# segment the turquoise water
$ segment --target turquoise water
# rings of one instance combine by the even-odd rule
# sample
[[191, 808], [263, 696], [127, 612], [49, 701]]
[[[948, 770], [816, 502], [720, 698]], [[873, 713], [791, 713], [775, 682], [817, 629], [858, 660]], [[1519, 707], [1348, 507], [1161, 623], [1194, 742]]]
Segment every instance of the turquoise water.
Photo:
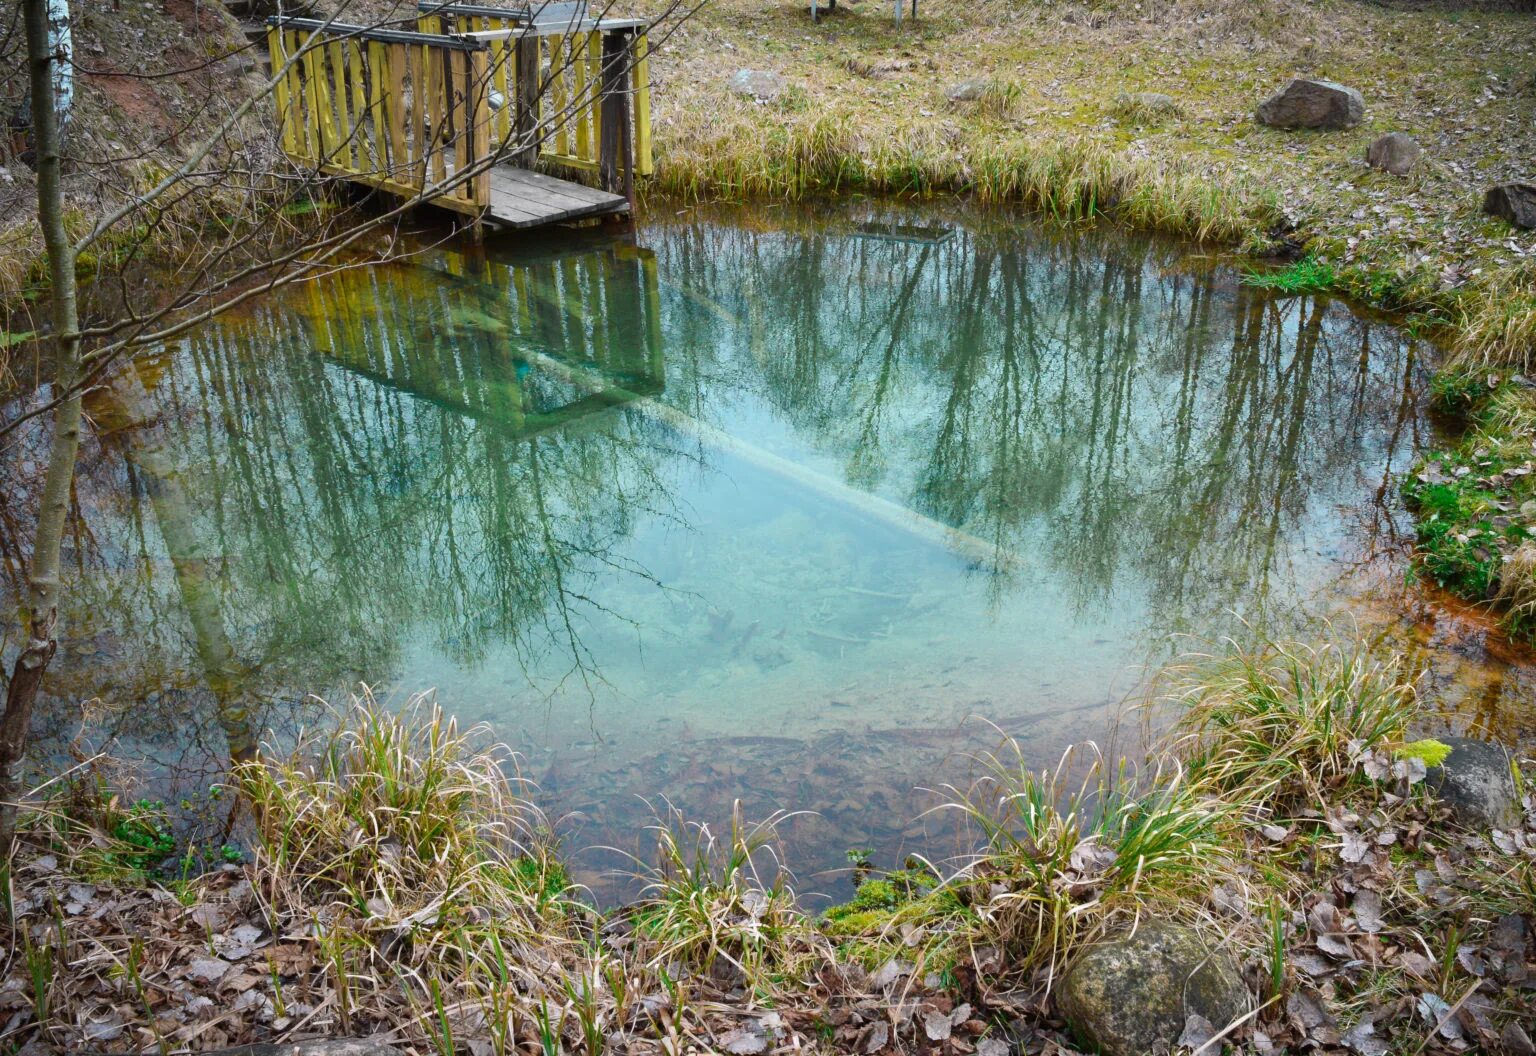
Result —
[[[89, 697], [92, 728], [144, 760], [146, 773], [207, 775], [231, 744], [292, 731], [364, 681], [391, 701], [428, 689], [462, 721], [482, 721], [519, 752], [574, 849], [605, 843], [631, 848], [662, 796], [701, 820], [723, 821], [732, 807], [817, 811], [786, 826], [789, 859], [817, 888], [853, 846], [892, 860], [943, 838], [914, 819], [927, 801], [914, 788], [965, 779], [970, 753], [1013, 733], [1041, 766], [1074, 740], [1116, 738], [1122, 700], [1192, 636], [1301, 628], [1402, 578], [1403, 517], [1389, 479], [1424, 438], [1418, 398], [1427, 349], [1335, 300], [1260, 294], [1185, 247], [1102, 232], [1066, 236], [999, 214], [854, 206], [832, 210], [692, 211], [654, 221], [629, 238], [591, 233], [422, 250], [401, 265], [347, 270], [229, 316], [141, 366], [133, 385], [98, 399], [72, 552], [75, 591], [44, 738], [65, 739]], [[577, 854], [591, 881], [609, 858]]]

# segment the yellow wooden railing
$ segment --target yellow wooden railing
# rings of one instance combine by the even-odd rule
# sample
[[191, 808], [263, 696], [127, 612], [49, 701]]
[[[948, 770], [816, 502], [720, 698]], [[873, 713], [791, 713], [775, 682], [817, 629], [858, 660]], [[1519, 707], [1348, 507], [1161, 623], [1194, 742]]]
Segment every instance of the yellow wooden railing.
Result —
[[[496, 36], [537, 24], [537, 52], [526, 51], [533, 78], [548, 76], [539, 93], [540, 156], [556, 164], [595, 171], [599, 166], [601, 129], [593, 102], [601, 87], [604, 34], [629, 30], [633, 35], [633, 50], [629, 73], [633, 126], [634, 174], [648, 177], [653, 171], [647, 24], [640, 19], [589, 19], [580, 11], [568, 17], [550, 4], [529, 9], [512, 9], [478, 4], [419, 0], [418, 31], [436, 34], [478, 34], [488, 38], [497, 92], [509, 99], [513, 82], [524, 75], [517, 61], [517, 36]], [[494, 113], [495, 133], [500, 139], [507, 136], [513, 111], [505, 106]]]
[[430, 194], [483, 156], [489, 144], [490, 110], [487, 88], [489, 48], [482, 42], [290, 19], [269, 20], [268, 43], [274, 70], [288, 68], [274, 89], [284, 151], [301, 164], [409, 197], [428, 193], [434, 203], [466, 213], [480, 213], [489, 203], [489, 171]]
[[[476, 16], [482, 25], [470, 30], [464, 14], [434, 14], [434, 28], [454, 27], [462, 32], [413, 32], [286, 17], [268, 19], [268, 45], [274, 71], [286, 70], [273, 90], [284, 151], [300, 164], [407, 197], [423, 196], [438, 205], [477, 216], [490, 206], [489, 164], [507, 160], [530, 167], [536, 154], [557, 163], [595, 171], [608, 190], [625, 190], [633, 176], [651, 172], [649, 97], [632, 88], [646, 77], [644, 22], [615, 20], [564, 28], [502, 19], [505, 24], [484, 28], [490, 16]], [[606, 124], [620, 141], [604, 152], [601, 137]]]

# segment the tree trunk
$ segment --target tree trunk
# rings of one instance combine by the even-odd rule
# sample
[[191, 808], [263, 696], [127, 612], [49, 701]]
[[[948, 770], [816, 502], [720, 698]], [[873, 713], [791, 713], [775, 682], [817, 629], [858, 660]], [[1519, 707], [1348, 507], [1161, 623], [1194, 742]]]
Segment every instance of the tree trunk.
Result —
[[[81, 402], [78, 393], [61, 404], [55, 412], [53, 435], [29, 570], [25, 617], [28, 638], [15, 663], [0, 724], [0, 855], [8, 852], [15, 825], [17, 803], [23, 791], [23, 764], [33, 708], [46, 669], [55, 652], [60, 588], [61, 545], [71, 497], [81, 419]], [[45, 241], [51, 284], [51, 305], [56, 355], [55, 388], [72, 392], [80, 365], [73, 249], [64, 230], [64, 209], [60, 176], [60, 127], [53, 72], [53, 63], [70, 61], [64, 47], [52, 47], [49, 18], [61, 7], [59, 0], [23, 0], [33, 130], [36, 144], [39, 221]]]

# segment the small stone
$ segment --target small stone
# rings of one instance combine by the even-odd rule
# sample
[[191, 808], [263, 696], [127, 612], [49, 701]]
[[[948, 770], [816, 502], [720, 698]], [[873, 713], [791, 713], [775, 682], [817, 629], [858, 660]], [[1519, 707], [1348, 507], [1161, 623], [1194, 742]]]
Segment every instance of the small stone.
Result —
[[1415, 139], [1403, 133], [1394, 132], [1382, 136], [1371, 143], [1367, 151], [1367, 163], [1373, 167], [1398, 176], [1408, 176], [1421, 160], [1422, 151]]
[[1226, 952], [1213, 948], [1199, 932], [1181, 925], [1147, 920], [1131, 935], [1095, 946], [1078, 958], [1064, 977], [1057, 999], [1070, 1024], [1108, 1056], [1142, 1056], [1146, 1053], [1170, 1050], [1184, 1034], [1193, 1015], [1203, 1018], [1219, 1031], [1249, 1011], [1250, 995], [1234, 959]]
[[1485, 193], [1482, 209], [1484, 213], [1498, 217], [1518, 227], [1536, 230], [1536, 184], [1521, 182], [1511, 182], [1490, 187]]
[[1426, 776], [1427, 786], [1448, 806], [1461, 824], [1478, 829], [1513, 829], [1521, 827], [1523, 819], [1507, 751], [1501, 745], [1458, 737], [1443, 737], [1442, 741], [1453, 749], [1442, 765], [1429, 770]]
[[1256, 116], [1260, 124], [1287, 129], [1308, 128], [1334, 130], [1351, 128], [1360, 124], [1364, 117], [1364, 100], [1357, 90], [1327, 80], [1293, 79], [1289, 84], [1258, 106]]
[[950, 101], [976, 101], [982, 98], [988, 87], [989, 82], [985, 79], [973, 78], [962, 81], [950, 87], [945, 94]]
[[730, 78], [729, 88], [738, 95], [754, 99], [759, 102], [768, 102], [778, 98], [787, 86], [783, 75], [770, 71], [740, 69]]
[[1178, 113], [1180, 108], [1176, 100], [1170, 95], [1158, 92], [1121, 93], [1115, 100], [1115, 109], [1124, 115], [1145, 116], [1170, 116]]

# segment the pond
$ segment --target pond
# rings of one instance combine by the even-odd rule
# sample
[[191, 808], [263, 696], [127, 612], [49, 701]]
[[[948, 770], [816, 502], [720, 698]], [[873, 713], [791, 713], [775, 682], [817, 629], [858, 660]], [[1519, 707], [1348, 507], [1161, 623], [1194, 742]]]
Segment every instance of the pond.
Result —
[[[1148, 668], [1207, 638], [1307, 630], [1346, 608], [1417, 659], [1441, 707], [1498, 722], [1529, 684], [1525, 665], [1500, 662], [1476, 620], [1424, 619], [1424, 596], [1403, 586], [1409, 522], [1391, 479], [1429, 439], [1422, 398], [1432, 350], [1333, 299], [1262, 294], [1189, 247], [1105, 231], [1062, 234], [999, 212], [863, 205], [670, 211], [626, 237], [596, 232], [419, 245], [403, 263], [341, 271], [222, 318], [95, 399], [70, 552], [74, 591], [41, 735], [57, 752], [76, 732], [85, 698], [92, 736], [184, 791], [207, 781], [231, 748], [316, 720], [312, 693], [340, 703], [364, 681], [392, 702], [427, 688], [461, 722], [484, 722], [520, 754], [588, 882], [601, 886], [614, 847], [639, 849], [643, 827], [668, 801], [698, 820], [803, 810], [783, 831], [803, 889], [833, 891], [848, 848], [870, 848], [881, 865], [942, 850], [943, 819], [919, 819], [933, 786], [965, 779], [974, 752], [1013, 734], [1033, 765], [1050, 766], [1071, 741], [1112, 739]], [[41, 461], [24, 451], [7, 472], [23, 477]], [[1455, 673], [1468, 662], [1481, 674], [1474, 688]]]

